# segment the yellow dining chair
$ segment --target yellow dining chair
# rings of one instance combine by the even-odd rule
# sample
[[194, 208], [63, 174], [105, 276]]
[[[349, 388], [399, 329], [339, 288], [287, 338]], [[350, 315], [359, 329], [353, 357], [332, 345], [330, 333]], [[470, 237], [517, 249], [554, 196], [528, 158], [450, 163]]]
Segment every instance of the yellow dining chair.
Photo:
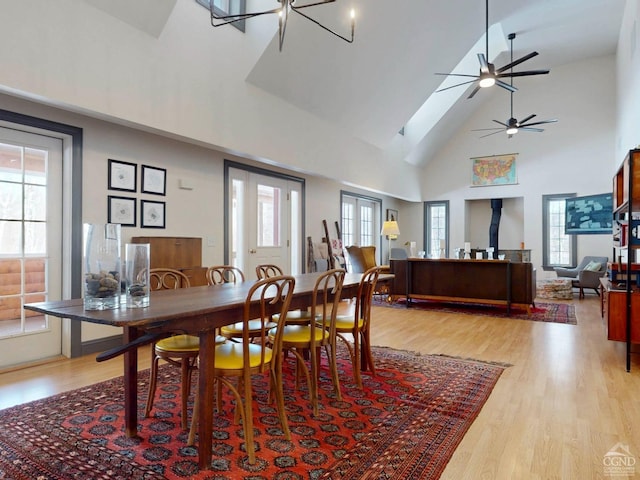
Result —
[[[318, 415], [318, 384], [321, 348], [324, 347], [328, 359], [330, 372], [338, 401], [342, 399], [339, 383], [336, 355], [336, 317], [345, 275], [345, 269], [333, 269], [321, 274], [316, 281], [313, 292], [313, 301], [310, 307], [309, 323], [305, 325], [292, 325], [287, 322], [282, 331], [282, 352], [292, 351], [296, 358], [296, 380], [298, 376], [298, 367], [305, 373], [314, 415]], [[270, 341], [274, 341], [278, 332], [276, 328], [269, 332]], [[305, 358], [309, 359], [311, 374], [307, 368]]]
[[[375, 376], [375, 369], [370, 342], [370, 328], [371, 304], [381, 267], [372, 267], [362, 274], [357, 293], [354, 311], [352, 315], [337, 315], [335, 324], [336, 334], [347, 346], [352, 361], [354, 380], [358, 387], [362, 389], [361, 370], [368, 369]], [[345, 337], [348, 333], [353, 337], [353, 347]]]
[[[278, 413], [284, 435], [287, 440], [291, 438], [284, 407], [282, 372], [281, 332], [294, 289], [295, 279], [290, 276], [276, 276], [257, 281], [248, 292], [244, 305], [243, 322], [245, 326], [241, 343], [229, 342], [215, 347], [214, 381], [223, 383], [231, 392], [235, 399], [236, 413], [240, 415], [243, 426], [245, 445], [250, 464], [255, 464], [255, 451], [253, 421], [252, 376], [269, 372], [270, 378], [270, 391], [275, 393]], [[199, 404], [199, 399], [196, 397], [188, 441], [189, 446], [195, 442]], [[270, 313], [275, 310], [281, 313], [282, 322], [278, 324], [275, 334], [271, 340], [268, 337]], [[256, 321], [261, 324], [259, 335], [250, 343], [248, 323]], [[229, 378], [238, 377], [238, 387]], [[256, 310], [260, 312], [257, 320], [255, 314]]]
[[[153, 359], [151, 365], [149, 388], [144, 417], [148, 417], [152, 408], [156, 389], [159, 360], [163, 360], [172, 365], [180, 367], [181, 371], [182, 418], [181, 423], [183, 429], [187, 429], [187, 405], [190, 392], [192, 372], [197, 366], [197, 360], [199, 353], [199, 340], [196, 336], [181, 334], [166, 338], [152, 344]], [[167, 268], [150, 269], [150, 290], [159, 290], [185, 288], [190, 288], [190, 283], [188, 277], [180, 271]]]

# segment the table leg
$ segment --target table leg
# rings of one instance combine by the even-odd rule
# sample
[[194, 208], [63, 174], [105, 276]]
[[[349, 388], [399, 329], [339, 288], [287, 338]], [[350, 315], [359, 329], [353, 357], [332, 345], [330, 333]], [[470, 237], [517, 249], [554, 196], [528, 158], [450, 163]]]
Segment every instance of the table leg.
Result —
[[199, 466], [201, 470], [206, 470], [211, 468], [211, 459], [213, 424], [214, 384], [212, 380], [214, 377], [215, 353], [215, 331], [200, 332], [199, 338], [200, 340], [199, 374], [198, 395], [199, 395], [198, 428], [199, 439], [198, 440]]
[[[138, 435], [137, 428], [137, 380], [138, 360], [137, 349], [132, 349], [124, 352], [124, 386], [125, 430], [127, 437], [134, 437]], [[123, 338], [124, 336], [124, 344], [129, 343], [139, 337], [139, 331], [133, 327], [124, 327]]]

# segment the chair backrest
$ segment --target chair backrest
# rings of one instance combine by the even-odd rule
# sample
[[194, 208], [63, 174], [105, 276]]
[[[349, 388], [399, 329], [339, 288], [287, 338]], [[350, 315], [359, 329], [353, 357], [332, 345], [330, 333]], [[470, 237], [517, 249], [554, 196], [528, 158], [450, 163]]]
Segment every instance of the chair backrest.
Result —
[[256, 273], [258, 280], [260, 280], [276, 276], [283, 276], [283, 271], [279, 266], [272, 264], [264, 264], [256, 266]]
[[377, 265], [375, 256], [376, 248], [375, 246], [366, 246], [362, 247], [356, 246], [345, 247], [349, 255], [351, 266], [351, 273], [363, 273]]
[[[341, 297], [341, 293], [346, 272], [345, 270], [340, 268], [330, 270], [323, 273], [319, 276], [314, 287], [313, 296], [313, 300], [310, 313], [311, 321], [310, 319], [311, 328], [317, 327], [329, 331], [330, 338], [335, 338], [335, 329], [336, 317]], [[315, 348], [315, 335], [311, 335], [311, 349]]]
[[190, 282], [187, 276], [183, 273], [177, 270], [168, 268], [155, 268], [149, 270], [150, 274], [150, 291], [183, 288], [190, 288]]
[[239, 268], [228, 265], [222, 265], [218, 266], [212, 266], [207, 268], [206, 277], [208, 285], [214, 285], [226, 283], [233, 283], [244, 282], [245, 278], [243, 273]]
[[378, 279], [382, 267], [374, 267], [369, 269], [363, 274], [360, 282], [356, 299], [356, 304], [354, 312], [355, 319], [357, 320], [361, 318], [363, 321], [363, 330], [368, 330], [370, 319], [372, 301]]
[[[253, 285], [247, 294], [244, 307], [243, 322], [243, 340], [242, 344], [244, 360], [245, 374], [248, 375], [249, 367], [254, 368], [258, 367], [258, 371], [265, 371], [265, 348], [261, 349], [260, 365], [250, 364], [249, 359], [249, 351], [251, 342], [266, 346], [268, 338], [268, 328], [274, 314], [279, 314], [278, 323], [274, 340], [270, 347], [273, 351], [273, 358], [277, 359], [281, 351], [282, 339], [282, 331], [286, 323], [286, 315], [289, 309], [296, 280], [291, 276], [274, 276], [259, 280]], [[262, 327], [257, 337], [254, 330], [251, 341], [249, 334], [249, 322], [259, 320]]]

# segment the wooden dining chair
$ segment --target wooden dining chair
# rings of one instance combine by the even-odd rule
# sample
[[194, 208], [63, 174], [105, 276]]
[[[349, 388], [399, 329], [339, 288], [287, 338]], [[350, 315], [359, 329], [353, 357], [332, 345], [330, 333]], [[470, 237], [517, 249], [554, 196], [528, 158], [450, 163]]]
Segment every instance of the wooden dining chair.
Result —
[[[337, 315], [335, 324], [336, 336], [342, 340], [348, 348], [352, 363], [354, 380], [358, 387], [362, 389], [361, 370], [368, 370], [375, 376], [375, 370], [370, 341], [370, 327], [371, 305], [381, 267], [373, 267], [363, 273], [358, 288], [353, 315]], [[353, 337], [353, 346], [345, 337], [348, 333]]]
[[[294, 289], [295, 279], [290, 276], [276, 276], [257, 281], [248, 292], [244, 305], [243, 322], [247, 328], [249, 322], [258, 321], [262, 325], [259, 336], [251, 343], [249, 336], [249, 329], [244, 327], [242, 343], [229, 342], [215, 347], [214, 381], [221, 382], [229, 389], [235, 399], [236, 411], [242, 420], [246, 451], [251, 465], [255, 463], [255, 446], [254, 442], [252, 377], [269, 372], [270, 378], [270, 391], [275, 393], [278, 413], [285, 439], [290, 440], [291, 436], [285, 412], [283, 395], [281, 333]], [[270, 341], [268, 325], [270, 318], [269, 312], [275, 310], [280, 311], [282, 320], [278, 325], [274, 336]], [[199, 404], [199, 400], [197, 396], [187, 445], [193, 445], [195, 441]], [[239, 379], [237, 386], [230, 380], [235, 377]], [[257, 321], [255, 314], [256, 309], [260, 313]]]
[[[288, 312], [287, 317], [287, 323], [293, 325], [308, 325], [310, 320], [310, 312], [307, 310], [297, 310]], [[264, 264], [256, 266], [256, 274], [258, 279], [267, 278], [278, 275], [283, 275], [283, 271], [279, 266], [272, 264]], [[278, 321], [277, 317], [274, 316], [274, 322]]]
[[[199, 340], [197, 336], [178, 334], [158, 341], [152, 344], [152, 359], [148, 394], [144, 416], [148, 417], [152, 408], [156, 389], [159, 360], [163, 360], [172, 365], [180, 367], [181, 371], [182, 418], [181, 423], [183, 429], [187, 429], [187, 408], [191, 385], [192, 372], [196, 368], [199, 351]], [[150, 269], [150, 291], [159, 290], [185, 288], [190, 288], [190, 283], [188, 277], [180, 271], [167, 268]]]
[[[302, 370], [306, 378], [314, 415], [318, 415], [318, 384], [321, 349], [325, 350], [334, 387], [335, 394], [338, 400], [342, 400], [339, 383], [336, 354], [336, 317], [345, 275], [345, 269], [334, 269], [323, 273], [317, 278], [313, 292], [313, 299], [310, 309], [309, 325], [292, 325], [287, 322], [282, 330], [282, 352], [292, 351], [296, 358], [296, 379], [298, 379], [298, 369]], [[274, 341], [278, 332], [276, 328], [269, 332], [270, 341]], [[309, 360], [310, 370], [306, 365], [306, 359]]]
[[208, 285], [214, 285], [228, 283], [236, 283], [245, 281], [244, 273], [237, 267], [229, 265], [221, 265], [217, 266], [212, 266], [207, 268], [206, 277]]
[[[235, 283], [246, 280], [243, 273], [239, 268], [229, 266], [219, 266], [217, 267], [210, 267], [207, 272], [207, 279], [209, 284], [220, 283]], [[245, 325], [246, 326], [244, 322], [238, 322], [224, 326], [220, 330], [220, 335], [230, 340], [239, 341], [243, 337]], [[259, 336], [262, 326], [258, 320], [248, 322], [249, 334], [250, 340]], [[268, 327], [273, 328], [277, 324], [271, 321]], [[279, 267], [272, 265], [277, 269], [279, 270]], [[269, 270], [270, 273], [275, 270]], [[282, 273], [277, 274], [282, 276]]]

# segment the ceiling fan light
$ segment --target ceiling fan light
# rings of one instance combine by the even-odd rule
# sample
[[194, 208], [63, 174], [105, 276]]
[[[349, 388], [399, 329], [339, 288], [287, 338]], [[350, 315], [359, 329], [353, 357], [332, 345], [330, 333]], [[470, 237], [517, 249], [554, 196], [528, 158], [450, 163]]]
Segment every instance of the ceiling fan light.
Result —
[[491, 86], [495, 85], [496, 81], [496, 79], [492, 76], [488, 75], [486, 76], [481, 76], [479, 83], [479, 86], [483, 88], [491, 87]]
[[518, 128], [513, 126], [508, 128], [507, 129], [506, 131], [507, 135], [512, 135], [517, 133], [518, 132]]

